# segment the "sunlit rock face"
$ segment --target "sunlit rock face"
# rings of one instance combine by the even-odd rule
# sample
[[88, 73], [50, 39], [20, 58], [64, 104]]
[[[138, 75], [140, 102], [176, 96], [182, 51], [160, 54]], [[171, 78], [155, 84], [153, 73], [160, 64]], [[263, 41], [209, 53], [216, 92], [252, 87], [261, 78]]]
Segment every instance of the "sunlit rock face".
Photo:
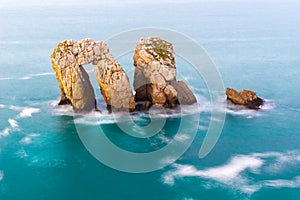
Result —
[[227, 88], [226, 91], [227, 99], [231, 101], [232, 103], [240, 105], [243, 105], [250, 109], [260, 109], [260, 107], [264, 104], [264, 100], [257, 96], [256, 93], [250, 90], [242, 90], [241, 92], [237, 92], [237, 91], [231, 88]]
[[187, 85], [183, 81], [176, 82], [176, 76], [175, 55], [172, 44], [157, 37], [149, 37], [147, 38], [142, 38], [136, 46], [133, 59], [134, 59], [135, 72], [134, 79], [134, 88], [136, 92], [135, 97], [136, 101], [150, 101], [154, 105], [160, 105], [165, 107], [172, 108], [179, 104], [192, 104], [196, 102], [196, 98], [195, 97]]
[[105, 101], [109, 107], [115, 111], [130, 111], [130, 112], [135, 110], [135, 102], [134, 98], [127, 75], [117, 61], [113, 57], [110, 53], [106, 53], [104, 59], [98, 62], [95, 68], [94, 73], [98, 82], [100, 86], [101, 92], [103, 96]]
[[101, 92], [106, 102], [109, 107], [116, 107], [116, 109], [133, 110], [135, 106], [135, 104], [133, 96], [127, 76], [119, 64], [115, 61], [106, 44], [100, 40], [96, 42], [89, 38], [77, 42], [74, 40], [66, 40], [58, 44], [50, 57], [53, 69], [55, 70], [57, 79], [59, 84], [61, 100], [59, 104], [71, 103], [75, 111], [82, 112], [88, 112], [95, 108], [96, 104], [94, 90], [91, 84], [87, 73], [82, 66], [86, 64], [92, 63], [96, 65], [95, 72], [96, 77], [101, 89]]

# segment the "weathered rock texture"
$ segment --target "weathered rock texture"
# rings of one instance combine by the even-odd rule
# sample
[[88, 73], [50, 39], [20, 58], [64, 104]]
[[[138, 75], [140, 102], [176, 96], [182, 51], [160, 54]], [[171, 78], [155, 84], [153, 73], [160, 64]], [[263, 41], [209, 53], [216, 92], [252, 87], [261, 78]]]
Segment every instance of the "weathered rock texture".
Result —
[[135, 50], [134, 57], [135, 74], [134, 77], [134, 88], [136, 92], [135, 97], [136, 101], [149, 101], [155, 105], [160, 105], [171, 108], [175, 107], [178, 103], [184, 105], [188, 104], [192, 104], [196, 102], [196, 98], [195, 97], [189, 88], [184, 82], [180, 81], [176, 82], [176, 72], [174, 52], [172, 44], [157, 37], [149, 37], [147, 38], [142, 38], [137, 45]]
[[241, 92], [237, 92], [236, 90], [229, 88], [227, 88], [226, 91], [227, 99], [228, 99], [235, 104], [242, 105], [243, 105], [250, 109], [260, 109], [260, 107], [264, 104], [264, 100], [257, 96], [255, 92], [248, 90], [242, 90]]
[[133, 94], [130, 85], [129, 80], [126, 74], [120, 65], [114, 59], [110, 53], [105, 54], [105, 58], [100, 61], [95, 68], [94, 73], [100, 86], [102, 94], [106, 103], [110, 107], [115, 111], [135, 111], [135, 102]]
[[[75, 111], [90, 111], [95, 108], [95, 96], [94, 91], [89, 79], [88, 75], [82, 66], [86, 64], [92, 63], [97, 66], [95, 72], [96, 77], [101, 88], [101, 92], [108, 106], [132, 110], [134, 103], [133, 95], [129, 83], [128, 79], [124, 71], [114, 59], [105, 43], [101, 41], [96, 42], [91, 39], [85, 39], [78, 42], [74, 40], [66, 40], [58, 44], [50, 57], [52, 62], [52, 66], [56, 73], [56, 77], [58, 81], [61, 92], [61, 100], [59, 104], [63, 104], [69, 101], [73, 106]], [[128, 97], [126, 100], [125, 96]]]

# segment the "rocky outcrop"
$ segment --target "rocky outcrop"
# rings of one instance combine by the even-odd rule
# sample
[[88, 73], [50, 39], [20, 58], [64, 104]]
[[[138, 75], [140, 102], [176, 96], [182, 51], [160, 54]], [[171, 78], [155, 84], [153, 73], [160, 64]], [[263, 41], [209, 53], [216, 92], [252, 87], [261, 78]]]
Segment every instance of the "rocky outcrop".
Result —
[[82, 65], [90, 62], [90, 56], [87, 56], [92, 49], [87, 50], [88, 43], [90, 43], [90, 40], [85, 40], [78, 42], [71, 40], [65, 40], [57, 45], [50, 57], [52, 64], [52, 66], [56, 73], [56, 77], [58, 81], [59, 85], [61, 98], [60, 105], [66, 103], [70, 102], [73, 106], [75, 111], [83, 112], [84, 111], [90, 111], [95, 108], [95, 96], [93, 88], [90, 82], [89, 77], [87, 73], [82, 66]]
[[101, 92], [108, 107], [116, 111], [135, 111], [135, 102], [133, 94], [130, 85], [129, 80], [126, 74], [120, 65], [114, 59], [110, 53], [106, 53], [101, 61], [97, 63], [95, 68], [94, 73], [98, 82], [100, 86]]
[[250, 109], [260, 109], [260, 107], [264, 104], [264, 100], [257, 96], [255, 92], [248, 90], [242, 90], [241, 92], [237, 92], [237, 91], [231, 88], [227, 88], [226, 91], [227, 99], [231, 101], [232, 103], [240, 105], [243, 105]]
[[96, 42], [91, 39], [85, 39], [78, 42], [74, 40], [66, 40], [58, 44], [50, 57], [52, 64], [52, 66], [56, 73], [56, 77], [58, 81], [60, 90], [61, 100], [59, 104], [62, 104], [70, 102], [73, 106], [74, 110], [79, 112], [90, 111], [96, 107], [94, 91], [89, 79], [88, 75], [82, 66], [86, 64], [92, 63], [97, 66], [95, 70], [95, 74], [100, 86], [102, 94], [108, 106], [115, 107], [118, 109], [122, 108], [132, 110], [134, 103], [133, 95], [129, 83], [128, 79], [124, 71], [114, 59], [105, 43], [101, 41]]
[[195, 97], [189, 88], [183, 81], [176, 82], [176, 72], [174, 52], [172, 44], [168, 42], [157, 37], [149, 37], [147, 38], [142, 38], [137, 45], [134, 54], [134, 64], [135, 68], [134, 83], [134, 88], [136, 92], [135, 99], [137, 101], [149, 101], [155, 105], [160, 105], [165, 107], [172, 108], [179, 104], [192, 104], [196, 102], [196, 98]]
[[197, 101], [194, 95], [185, 82], [181, 81], [171, 81], [170, 84], [177, 92], [177, 98], [180, 103], [181, 104], [186, 105], [190, 105], [196, 102]]

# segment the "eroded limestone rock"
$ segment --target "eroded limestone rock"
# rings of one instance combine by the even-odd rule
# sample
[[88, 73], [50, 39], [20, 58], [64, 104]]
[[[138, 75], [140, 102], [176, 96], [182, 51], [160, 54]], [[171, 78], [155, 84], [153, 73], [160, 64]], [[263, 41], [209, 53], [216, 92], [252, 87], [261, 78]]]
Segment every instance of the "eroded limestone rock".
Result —
[[96, 66], [94, 73], [99, 84], [101, 89], [101, 92], [107, 105], [116, 111], [135, 111], [135, 102], [134, 98], [127, 75], [117, 61], [116, 62], [109, 52], [107, 53], [105, 58], [100, 61]]
[[[52, 64], [52, 66], [56, 73], [56, 77], [58, 81], [61, 95], [61, 100], [59, 104], [67, 103], [70, 102], [73, 106], [75, 111], [90, 111], [95, 108], [95, 94], [88, 75], [82, 66], [86, 64], [92, 63], [97, 66], [95, 70], [96, 77], [101, 88], [101, 92], [106, 102], [110, 106], [116, 106], [117, 109], [122, 108], [132, 109], [134, 102], [132, 93], [127, 76], [123, 70], [114, 59], [105, 43], [101, 41], [96, 42], [89, 38], [77, 42], [74, 40], [66, 40], [58, 44], [50, 57]], [[115, 103], [111, 103], [113, 98]]]
[[231, 88], [227, 88], [226, 91], [227, 99], [228, 99], [235, 104], [242, 105], [243, 105], [250, 109], [260, 109], [260, 107], [264, 104], [264, 100], [257, 96], [256, 93], [250, 90], [242, 90], [241, 92], [237, 92], [237, 91]]
[[[135, 97], [136, 101], [149, 101], [155, 105], [163, 105], [161, 106], [172, 108], [176, 106], [176, 104], [192, 104], [196, 102], [196, 98], [195, 97], [187, 85], [181, 81], [176, 83], [176, 78], [175, 55], [172, 44], [168, 42], [157, 37], [150, 37], [146, 38], [142, 38], [138, 43], [135, 50], [134, 57], [135, 74], [134, 77], [134, 88], [136, 92]], [[189, 95], [186, 98], [185, 95]]]

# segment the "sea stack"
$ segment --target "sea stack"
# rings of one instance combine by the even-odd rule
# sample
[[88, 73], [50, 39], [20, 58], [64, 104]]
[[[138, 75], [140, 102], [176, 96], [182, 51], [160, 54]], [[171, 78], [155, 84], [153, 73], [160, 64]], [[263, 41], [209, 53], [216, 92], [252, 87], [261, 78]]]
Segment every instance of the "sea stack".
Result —
[[102, 58], [97, 64], [94, 70], [94, 75], [95, 75], [101, 90], [104, 99], [109, 109], [111, 109], [114, 111], [127, 111], [131, 112], [135, 110], [135, 102], [133, 94], [128, 77], [123, 69], [119, 64], [113, 57], [109, 51], [107, 45], [103, 50]]
[[83, 65], [92, 63], [96, 65], [95, 74], [101, 89], [101, 92], [108, 107], [127, 110], [134, 110], [135, 104], [134, 99], [127, 76], [121, 67], [114, 59], [105, 43], [101, 41], [96, 42], [89, 38], [77, 42], [74, 40], [66, 40], [58, 44], [50, 57], [54, 71], [56, 72], [56, 76], [59, 85], [61, 100], [59, 105], [69, 103], [73, 105], [74, 111], [79, 112], [88, 112], [96, 108], [96, 104], [94, 90], [90, 82], [87, 72], [84, 70]]
[[239, 92], [231, 88], [227, 88], [226, 91], [227, 99], [231, 101], [233, 103], [238, 105], [242, 105], [250, 109], [254, 109], [256, 110], [260, 109], [263, 104], [264, 104], [264, 100], [257, 96], [256, 93], [250, 90], [243, 90]]
[[146, 38], [142, 38], [136, 46], [133, 59], [134, 59], [135, 72], [134, 79], [134, 88], [136, 92], [135, 97], [135, 101], [149, 101], [153, 105], [159, 105], [168, 108], [174, 108], [177, 104], [188, 105], [196, 103], [196, 98], [188, 86], [182, 81], [176, 81], [175, 53], [172, 44], [158, 37], [150, 37]]

